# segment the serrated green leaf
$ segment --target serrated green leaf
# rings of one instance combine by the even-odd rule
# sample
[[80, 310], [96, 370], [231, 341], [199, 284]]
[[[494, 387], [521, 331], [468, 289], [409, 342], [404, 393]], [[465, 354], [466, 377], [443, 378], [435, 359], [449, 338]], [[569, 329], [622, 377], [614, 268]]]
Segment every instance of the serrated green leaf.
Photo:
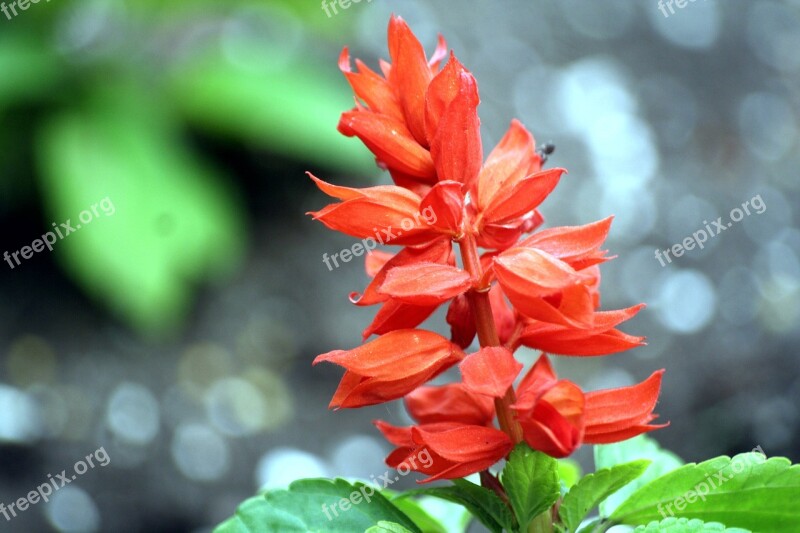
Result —
[[673, 516], [719, 522], [731, 527], [739, 527], [761, 532], [778, 533], [796, 532], [800, 519], [800, 465], [791, 465], [788, 459], [775, 457], [767, 460], [763, 454], [750, 452], [730, 458], [723, 456], [697, 464], [688, 464], [643, 486], [618, 507], [610, 518], [615, 522], [633, 525], [643, 525], [651, 521]]
[[365, 533], [412, 533], [408, 529], [396, 523], [385, 521], [379, 521], [377, 525], [371, 527], [366, 530], [365, 529]]
[[684, 518], [679, 519], [670, 517], [659, 522], [655, 521], [648, 524], [636, 527], [633, 533], [752, 533], [748, 530], [737, 528], [727, 528], [722, 524], [714, 522], [704, 522], [698, 519], [691, 520]]
[[663, 450], [658, 443], [647, 435], [641, 435], [632, 439], [609, 445], [599, 445], [594, 447], [595, 470], [599, 470], [639, 459], [646, 459], [651, 462], [646, 471], [638, 478], [609, 497], [600, 504], [600, 515], [604, 517], [610, 516], [619, 504], [625, 500], [639, 488], [649, 482], [683, 465], [683, 461], [675, 454], [667, 450]]
[[411, 533], [421, 533], [420, 529], [392, 503], [371, 487], [358, 482], [352, 484], [342, 479], [306, 479], [293, 482], [287, 490], [270, 491], [247, 500], [238, 508], [235, 515], [218, 526], [213, 533], [304, 533], [311, 531], [318, 533], [350, 533], [354, 531], [364, 531], [382, 522], [398, 524]]
[[589, 511], [610, 495], [641, 475], [647, 468], [650, 463], [646, 460], [638, 460], [598, 471], [583, 478], [566, 494], [559, 508], [559, 517], [570, 533], [575, 533]]
[[453, 486], [436, 487], [417, 489], [403, 493], [398, 497], [406, 497], [420, 495], [426, 495], [446, 500], [460, 505], [467, 509], [478, 520], [494, 533], [502, 533], [503, 529], [512, 530], [514, 526], [514, 518], [507, 505], [492, 491], [463, 479], [456, 479]]
[[533, 450], [524, 443], [517, 445], [511, 453], [501, 475], [501, 482], [507, 493], [521, 530], [525, 530], [530, 522], [537, 516], [548, 509], [556, 502], [560, 495], [560, 482], [558, 476], [557, 460], [539, 451]]

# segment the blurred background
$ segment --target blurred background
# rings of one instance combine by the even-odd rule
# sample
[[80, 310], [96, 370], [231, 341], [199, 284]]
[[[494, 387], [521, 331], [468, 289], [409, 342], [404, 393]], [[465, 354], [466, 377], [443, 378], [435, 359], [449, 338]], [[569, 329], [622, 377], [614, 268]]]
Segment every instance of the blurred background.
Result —
[[[616, 214], [608, 247], [619, 258], [603, 266], [605, 309], [647, 302], [650, 306], [623, 329], [648, 337], [648, 346], [609, 358], [556, 360], [560, 373], [590, 389], [630, 384], [665, 366], [667, 370], [658, 412], [672, 424], [655, 437], [688, 461], [754, 449], [800, 461], [800, 361], [795, 350], [800, 340], [800, 150], [800, 0], [700, 0], [672, 13], [655, 0], [364, 1], [326, 12], [317, 0], [253, 1], [58, 0], [0, 13], [0, 252], [18, 253], [48, 232], [75, 230], [44, 250], [0, 262], [0, 502], [10, 503], [102, 446], [111, 464], [93, 469], [10, 522], [0, 519], [0, 531], [80, 532], [209, 531], [259, 488], [282, 486], [301, 476], [380, 476], [387, 448], [369, 420], [407, 421], [400, 404], [333, 413], [325, 410], [341, 371], [309, 364], [318, 353], [357, 345], [374, 309], [355, 309], [346, 298], [368, 281], [361, 263], [350, 262], [330, 271], [321, 258], [352, 244], [303, 215], [327, 202], [302, 173], [307, 169], [335, 183], [360, 186], [389, 181], [359, 142], [336, 134], [337, 116], [354, 102], [335, 61], [344, 45], [374, 68], [386, 52], [386, 27], [391, 12], [402, 14], [431, 53], [438, 31], [479, 80], [485, 151], [497, 142], [514, 116], [522, 120], [540, 141], [558, 146], [550, 163], [570, 170], [542, 209], [549, 225], [577, 225]], [[663, 267], [653, 252], [673, 246], [758, 195], [766, 206]], [[427, 325], [443, 328], [439, 314]], [[577, 456], [590, 467], [588, 449]]]

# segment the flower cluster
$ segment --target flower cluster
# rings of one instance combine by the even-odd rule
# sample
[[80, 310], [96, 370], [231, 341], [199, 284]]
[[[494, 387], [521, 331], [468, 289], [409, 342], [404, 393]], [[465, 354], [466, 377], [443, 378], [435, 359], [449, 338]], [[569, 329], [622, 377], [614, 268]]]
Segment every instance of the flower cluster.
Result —
[[[395, 254], [372, 250], [366, 258], [366, 271], [373, 279], [361, 294], [351, 294], [351, 301], [358, 306], [380, 305], [374, 319], [363, 332], [363, 338], [378, 337], [352, 350], [336, 350], [316, 357], [315, 364], [329, 361], [346, 369], [330, 404], [333, 409], [363, 407], [402, 398], [417, 425], [400, 428], [378, 420], [377, 427], [395, 447], [386, 462], [395, 467], [424, 447], [435, 460], [419, 470], [431, 479], [457, 478], [485, 470], [506, 456], [518, 441], [557, 458], [567, 456], [582, 444], [614, 443], [663, 426], [652, 425], [663, 370], [634, 386], [588, 393], [554, 373], [546, 354], [593, 356], [620, 352], [642, 344], [643, 339], [615, 329], [643, 307], [600, 312], [599, 265], [610, 258], [601, 247], [609, 231], [612, 218], [577, 227], [560, 227], [536, 231], [544, 221], [538, 209], [565, 173], [564, 168], [543, 169], [544, 160], [527, 128], [514, 119], [504, 137], [484, 160], [480, 132], [478, 86], [472, 74], [451, 54], [445, 65], [446, 45], [442, 37], [431, 59], [400, 17], [391, 17], [388, 33], [390, 62], [380, 62], [381, 76], [356, 59], [354, 71], [346, 47], [339, 63], [355, 94], [356, 108], [341, 114], [339, 132], [360, 138], [395, 184], [357, 189], [333, 185], [311, 176], [321, 191], [339, 201], [310, 214], [328, 227], [360, 239], [382, 232], [403, 249]], [[450, 339], [418, 327], [438, 308], [446, 304]], [[523, 366], [512, 355], [521, 345], [544, 352], [514, 388]], [[457, 364], [463, 381], [441, 386], [426, 386], [427, 382]], [[477, 335], [481, 348], [475, 353], [465, 354]], [[437, 217], [419, 217], [422, 210], [433, 211]], [[454, 243], [459, 249], [461, 266], [456, 262]]]

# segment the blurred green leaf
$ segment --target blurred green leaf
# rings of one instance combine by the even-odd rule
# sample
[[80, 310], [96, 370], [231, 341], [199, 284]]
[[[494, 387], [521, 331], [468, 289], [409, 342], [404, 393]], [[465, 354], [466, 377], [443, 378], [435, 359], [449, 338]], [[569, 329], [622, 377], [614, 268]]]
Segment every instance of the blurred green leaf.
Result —
[[290, 53], [274, 47], [267, 47], [254, 36], [244, 32], [238, 36], [229, 38], [223, 49], [213, 48], [197, 51], [193, 56], [174, 68], [169, 89], [174, 104], [191, 122], [204, 128], [255, 143], [272, 152], [286, 155], [298, 160], [352, 172], [375, 173], [374, 157], [356, 140], [343, 137], [336, 129], [340, 114], [353, 107], [353, 96], [345, 79], [339, 75], [335, 51], [331, 50], [329, 62], [317, 67], [299, 49]]
[[[83, 109], [66, 112], [51, 119], [42, 130], [38, 145], [41, 189], [47, 215], [57, 225], [69, 219], [75, 228], [81, 223], [80, 215], [94, 206], [98, 213], [89, 224], [54, 244], [55, 252], [69, 273], [90, 295], [108, 305], [118, 314], [146, 333], [162, 333], [179, 324], [190, 307], [194, 284], [218, 279], [239, 264], [244, 248], [244, 222], [239, 203], [217, 173], [197, 159], [182, 144], [169, 117], [135, 85], [118, 84], [93, 93]], [[100, 203], [105, 199], [114, 209], [102, 210]]]
[[727, 528], [722, 524], [714, 522], [704, 522], [698, 519], [689, 520], [684, 518], [679, 519], [673, 518], [667, 518], [659, 522], [655, 521], [646, 525], [638, 526], [633, 533], [751, 533], [747, 530], [738, 528]]
[[560, 482], [558, 476], [557, 460], [539, 451], [533, 450], [523, 443], [517, 445], [509, 456], [501, 474], [501, 482], [507, 494], [516, 516], [521, 530], [526, 531], [529, 524], [539, 515], [551, 507], [560, 498]]

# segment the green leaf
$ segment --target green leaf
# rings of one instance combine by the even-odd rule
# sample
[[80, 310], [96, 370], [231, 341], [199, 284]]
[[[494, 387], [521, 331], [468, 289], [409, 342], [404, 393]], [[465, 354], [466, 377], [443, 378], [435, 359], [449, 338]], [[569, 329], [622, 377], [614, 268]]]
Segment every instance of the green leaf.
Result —
[[514, 518], [507, 505], [492, 491], [463, 479], [455, 479], [452, 486], [424, 488], [405, 492], [398, 497], [403, 498], [418, 495], [427, 495], [455, 503], [464, 507], [493, 533], [501, 533], [505, 529], [511, 531], [514, 527]]
[[405, 498], [401, 497], [391, 499], [393, 504], [403, 512], [425, 533], [464, 533], [473, 516], [462, 506], [434, 497], [426, 496], [418, 499]]
[[158, 335], [174, 331], [191, 308], [193, 292], [199, 284], [224, 280], [242, 261], [245, 242], [245, 224], [239, 199], [218, 173], [197, 158], [180, 140], [179, 131], [159, 103], [133, 84], [120, 83], [95, 90], [82, 108], [55, 116], [40, 133], [38, 146], [41, 171], [39, 177], [48, 222], [55, 224], [52, 232], [67, 220], [76, 231], [53, 243], [55, 258], [87, 293], [143, 332]]
[[786, 533], [795, 532], [800, 521], [800, 465], [791, 465], [788, 459], [776, 457], [767, 460], [763, 454], [750, 452], [730, 458], [723, 456], [697, 464], [688, 464], [642, 487], [616, 509], [611, 518], [614, 522], [632, 525], [639, 525], [672, 516], [716, 521], [732, 526], [773, 533]]
[[646, 525], [638, 526], [633, 533], [752, 533], [748, 530], [737, 528], [727, 528], [722, 524], [715, 522], [706, 522], [696, 519], [691, 520], [684, 518], [679, 519], [670, 517], [659, 522], [655, 521]]
[[649, 460], [639, 460], [615, 466], [609, 469], [602, 469], [593, 474], [589, 474], [579, 481], [565, 496], [559, 508], [559, 517], [570, 533], [575, 533], [589, 511], [610, 495], [641, 475], [648, 468]]
[[595, 469], [599, 470], [638, 459], [646, 459], [650, 461], [650, 465], [641, 476], [609, 497], [600, 504], [600, 514], [604, 517], [611, 516], [616, 507], [642, 486], [655, 479], [683, 465], [683, 461], [674, 453], [662, 449], [656, 441], [646, 435], [641, 435], [632, 439], [609, 445], [599, 445], [594, 447]]
[[562, 484], [562, 492], [565, 492], [579, 481], [581, 477], [581, 470], [580, 466], [576, 461], [569, 459], [561, 459], [557, 461], [559, 478]]
[[[287, 490], [272, 491], [246, 500], [237, 510], [235, 516], [216, 527], [213, 533], [304, 533], [311, 531], [318, 533], [350, 533], [354, 531], [364, 531], [376, 525], [385, 528], [374, 531], [391, 531], [421, 533], [420, 529], [403, 513], [388, 500], [372, 487], [358, 482], [352, 484], [342, 479], [306, 479], [293, 482]], [[399, 524], [403, 529], [387, 529]]]
[[518, 444], [511, 453], [501, 475], [501, 482], [507, 493], [521, 530], [525, 531], [529, 523], [537, 516], [547, 510], [556, 502], [560, 495], [560, 482], [558, 476], [557, 460], [539, 451], [534, 451], [525, 444]]
[[365, 533], [412, 533], [408, 529], [396, 523], [385, 521], [379, 521], [377, 525], [371, 527], [366, 530]]
[[[359, 142], [339, 134], [337, 128], [341, 113], [353, 107], [353, 95], [345, 78], [340, 75], [334, 56], [330, 55], [331, 61], [317, 65], [305, 54], [287, 55], [286, 47], [264, 45], [264, 35], [240, 33], [226, 50], [220, 47], [208, 47], [176, 67], [171, 75], [168, 91], [176, 108], [192, 123], [204, 129], [255, 143], [269, 151], [328, 168], [334, 167], [350, 172], [356, 171], [375, 174], [374, 156]], [[263, 17], [275, 16], [270, 9], [262, 6]], [[258, 9], [251, 5], [252, 16], [258, 15]]]

